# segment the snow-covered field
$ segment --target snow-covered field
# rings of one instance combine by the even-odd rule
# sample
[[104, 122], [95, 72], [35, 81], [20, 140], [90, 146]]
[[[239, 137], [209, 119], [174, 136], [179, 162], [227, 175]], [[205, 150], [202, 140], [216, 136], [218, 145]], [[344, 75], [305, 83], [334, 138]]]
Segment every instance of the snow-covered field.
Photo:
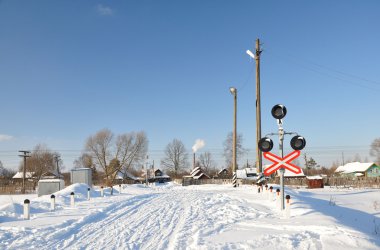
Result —
[[[228, 185], [207, 185], [183, 187], [170, 183], [147, 187], [140, 185], [126, 185], [122, 187], [122, 193], [118, 192], [119, 187], [115, 187], [115, 195], [109, 196], [109, 190], [105, 191], [106, 197], [101, 197], [98, 189], [91, 191], [92, 199], [87, 202], [87, 186], [83, 184], [76, 184], [56, 193], [57, 206], [56, 211], [50, 211], [50, 196], [37, 197], [36, 195], [16, 196], [0, 195], [0, 249], [163, 249], [346, 249], [380, 249], [380, 190], [365, 189], [361, 190], [353, 190], [329, 188], [312, 190], [287, 188], [286, 193], [292, 195], [291, 218], [287, 218], [276, 206], [276, 202], [266, 194], [258, 193], [254, 186], [241, 186], [235, 189]], [[31, 220], [24, 220], [22, 203], [25, 198], [31, 199]], [[76, 202], [75, 207], [70, 207], [70, 192], [75, 192]]]

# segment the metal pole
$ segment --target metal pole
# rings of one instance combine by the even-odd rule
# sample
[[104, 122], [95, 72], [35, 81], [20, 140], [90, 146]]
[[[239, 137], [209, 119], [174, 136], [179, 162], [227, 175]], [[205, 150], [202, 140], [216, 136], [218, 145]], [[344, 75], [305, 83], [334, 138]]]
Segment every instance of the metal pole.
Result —
[[260, 55], [262, 51], [260, 49], [260, 41], [258, 38], [256, 41], [256, 51], [255, 55], [256, 65], [256, 167], [260, 174], [261, 173], [263, 172], [262, 165], [262, 155], [260, 150], [258, 146], [258, 143], [261, 138], [261, 108], [260, 87]]
[[148, 163], [149, 165], [148, 161], [149, 157], [147, 154], [146, 159], [146, 165], [145, 163], [146, 167], [146, 186], [148, 186]]
[[[284, 174], [285, 170], [284, 168], [280, 168], [279, 173], [280, 171], [280, 190], [281, 206], [281, 210], [284, 210], [285, 205], [284, 187]], [[279, 152], [282, 159], [283, 157], [283, 147], [284, 135], [284, 131], [282, 125], [282, 120], [278, 120], [279, 132]]]
[[237, 89], [235, 89], [234, 98], [234, 123], [233, 140], [233, 172], [236, 173], [237, 165], [236, 153], [237, 149], [237, 143], [236, 139], [237, 135]]

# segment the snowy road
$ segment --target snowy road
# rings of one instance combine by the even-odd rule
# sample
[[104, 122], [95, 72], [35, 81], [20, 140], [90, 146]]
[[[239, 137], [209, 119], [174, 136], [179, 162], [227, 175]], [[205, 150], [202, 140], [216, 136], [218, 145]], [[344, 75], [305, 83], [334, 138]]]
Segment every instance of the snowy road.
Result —
[[[6, 221], [0, 224], [0, 249], [28, 249], [32, 248], [47, 249], [255, 249], [379, 249], [379, 236], [368, 233], [360, 227], [351, 227], [337, 222], [330, 217], [313, 210], [309, 205], [295, 201], [292, 219], [286, 219], [276, 207], [276, 203], [263, 194], [259, 194], [251, 187], [247, 186], [234, 189], [229, 186], [214, 186], [210, 185], [186, 187], [170, 185], [146, 188], [141, 186], [129, 186], [124, 189], [122, 194], [117, 194], [111, 197], [97, 197], [89, 201], [81, 198], [74, 209], [66, 205], [67, 200], [62, 198], [61, 204], [55, 212], [45, 211], [48, 206], [45, 198], [37, 198], [35, 202], [39, 206], [31, 220], [25, 221], [20, 219]], [[373, 219], [362, 214], [361, 220]], [[81, 194], [81, 187], [77, 186], [75, 192]], [[72, 190], [68, 190], [61, 194], [62, 197]], [[295, 192], [294, 196], [300, 195]]]

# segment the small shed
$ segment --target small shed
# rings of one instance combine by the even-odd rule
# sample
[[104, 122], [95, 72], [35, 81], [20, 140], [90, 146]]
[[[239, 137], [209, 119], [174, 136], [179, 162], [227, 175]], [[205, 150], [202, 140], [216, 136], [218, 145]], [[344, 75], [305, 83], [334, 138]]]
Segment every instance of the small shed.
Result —
[[43, 179], [38, 182], [38, 186], [37, 190], [38, 196], [47, 195], [49, 195], [56, 192], [61, 190], [65, 187], [63, 179]]
[[71, 182], [72, 184], [77, 183], [84, 183], [91, 187], [92, 185], [92, 169], [90, 168], [78, 168], [76, 169], [72, 169], [71, 172]]
[[306, 176], [307, 180], [308, 188], [311, 189], [320, 188], [324, 188], [323, 179], [321, 176]]

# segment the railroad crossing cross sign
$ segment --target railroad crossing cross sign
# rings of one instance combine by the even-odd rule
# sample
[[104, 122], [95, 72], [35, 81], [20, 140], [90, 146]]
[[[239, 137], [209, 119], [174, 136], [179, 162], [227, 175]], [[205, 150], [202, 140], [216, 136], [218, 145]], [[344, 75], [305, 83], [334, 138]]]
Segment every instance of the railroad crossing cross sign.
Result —
[[301, 168], [297, 166], [290, 163], [293, 160], [300, 156], [300, 150], [296, 150], [291, 153], [287, 155], [283, 158], [281, 158], [276, 155], [269, 152], [264, 152], [264, 157], [269, 160], [275, 163], [268, 167], [263, 171], [266, 176], [270, 175], [274, 172], [281, 168], [285, 168], [289, 170], [294, 173], [298, 174], [301, 173]]

